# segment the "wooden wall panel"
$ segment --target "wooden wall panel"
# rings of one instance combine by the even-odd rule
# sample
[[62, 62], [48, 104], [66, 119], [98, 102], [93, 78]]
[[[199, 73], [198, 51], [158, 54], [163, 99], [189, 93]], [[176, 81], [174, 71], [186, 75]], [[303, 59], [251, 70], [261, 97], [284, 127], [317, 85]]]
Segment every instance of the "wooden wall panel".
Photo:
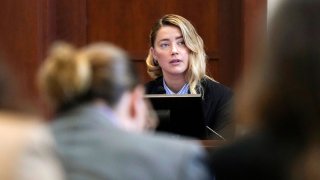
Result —
[[37, 90], [35, 82], [36, 73], [40, 64], [46, 56], [48, 48], [53, 41], [62, 40], [70, 42], [77, 45], [82, 45], [86, 44], [86, 28], [85, 24], [86, 20], [86, 0], [2, 0], [0, 3], [1, 5], [0, 18], [0, 52], [13, 70], [17, 80], [21, 87], [21, 92], [23, 92], [23, 96], [31, 100], [31, 103], [35, 105], [39, 105], [39, 94]]
[[267, 27], [267, 0], [243, 0], [243, 9], [243, 16], [242, 20], [243, 26], [243, 38], [241, 47], [243, 47], [243, 52], [242, 56], [243, 60], [242, 65], [238, 70], [241, 71], [245, 71], [247, 70], [249, 65], [251, 65], [253, 59], [251, 58], [256, 58], [257, 55], [253, 53], [259, 51], [257, 48], [259, 48], [261, 44], [261, 43], [266, 35]]
[[77, 46], [82, 46], [87, 44], [87, 25], [86, 27], [87, 19], [87, 9], [86, 5], [88, 0], [51, 0], [53, 5], [50, 10], [51, 10], [51, 21], [50, 23], [52, 27], [53, 32], [51, 33], [52, 37], [52, 41], [62, 40], [73, 44]]
[[231, 87], [234, 85], [236, 80], [238, 76], [238, 73], [236, 73], [237, 68], [239, 68], [239, 62], [241, 62], [241, 57], [242, 49], [241, 45], [242, 35], [242, 25], [241, 21], [242, 17], [242, 5], [240, 0], [232, 1], [234, 0], [220, 0], [218, 9], [219, 11], [219, 20], [218, 24], [219, 28], [218, 34], [219, 40], [218, 45], [219, 43], [218, 57], [219, 55], [219, 66], [217, 70], [218, 72], [218, 81]]
[[4, 58], [12, 68], [16, 77], [21, 85], [21, 92], [22, 92], [31, 99], [37, 96], [34, 80], [35, 74], [41, 58], [42, 58], [45, 51], [45, 32], [46, 30], [43, 24], [47, 15], [46, 9], [48, 1], [44, 0], [1, 0], [0, 23], [0, 50], [4, 54]]

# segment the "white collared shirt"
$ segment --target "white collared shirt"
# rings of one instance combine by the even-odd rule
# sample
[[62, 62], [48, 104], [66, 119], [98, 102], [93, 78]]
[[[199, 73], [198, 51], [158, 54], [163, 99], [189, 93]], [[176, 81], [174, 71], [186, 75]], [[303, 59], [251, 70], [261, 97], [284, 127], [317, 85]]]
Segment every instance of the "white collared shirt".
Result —
[[182, 88], [180, 89], [178, 93], [175, 93], [171, 90], [170, 89], [166, 84], [164, 80], [163, 81], [163, 85], [166, 92], [166, 94], [178, 94], [180, 95], [185, 94], [189, 94], [189, 85], [188, 83], [184, 84]]

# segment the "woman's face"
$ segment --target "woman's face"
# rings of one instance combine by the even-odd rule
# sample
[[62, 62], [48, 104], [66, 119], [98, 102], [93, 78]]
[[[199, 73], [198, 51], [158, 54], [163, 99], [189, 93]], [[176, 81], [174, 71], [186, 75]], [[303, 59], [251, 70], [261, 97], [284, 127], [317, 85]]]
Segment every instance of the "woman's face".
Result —
[[155, 39], [154, 47], [151, 48], [151, 50], [153, 57], [158, 63], [162, 70], [164, 76], [177, 76], [181, 75], [184, 76], [188, 67], [189, 59], [189, 50], [185, 44], [181, 31], [178, 27], [172, 26], [162, 26], [159, 30]]

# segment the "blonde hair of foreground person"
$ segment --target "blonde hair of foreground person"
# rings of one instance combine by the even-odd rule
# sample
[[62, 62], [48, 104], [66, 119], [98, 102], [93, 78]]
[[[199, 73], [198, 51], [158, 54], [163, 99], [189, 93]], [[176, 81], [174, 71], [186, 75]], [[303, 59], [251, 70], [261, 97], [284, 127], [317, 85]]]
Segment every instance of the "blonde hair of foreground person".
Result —
[[58, 42], [53, 45], [49, 55], [40, 69], [38, 76], [38, 82], [40, 90], [57, 113], [62, 112], [79, 105], [90, 102], [96, 102], [105, 103], [113, 109], [121, 119], [128, 119], [120, 108], [124, 104], [133, 103], [128, 101], [128, 92], [133, 94], [135, 98], [139, 98], [142, 100], [135, 103], [143, 103], [143, 109], [137, 110], [146, 113], [138, 113], [146, 117], [136, 117], [139, 123], [135, 125], [137, 129], [150, 129], [155, 127], [157, 120], [149, 104], [143, 99], [144, 89], [137, 76], [133, 65], [124, 51], [114, 45], [104, 42], [94, 43], [83, 48], [77, 49], [71, 45], [63, 42]]
[[[150, 34], [150, 46], [154, 48], [157, 33], [161, 27], [166, 26], [171, 26], [178, 27], [181, 31], [185, 44], [189, 50], [189, 65], [187, 70], [186, 77], [187, 81], [190, 86], [190, 90], [191, 94], [197, 94], [196, 86], [200, 84], [201, 79], [205, 77], [206, 73], [206, 55], [204, 49], [204, 44], [202, 38], [198, 34], [196, 30], [192, 24], [188, 20], [181, 16], [173, 14], [169, 14], [164, 16], [160, 19], [157, 22], [153, 27]], [[150, 49], [148, 56], [146, 60], [148, 74], [154, 79], [160, 76], [162, 76], [162, 72], [161, 68], [158, 64], [153, 57], [151, 50]]]

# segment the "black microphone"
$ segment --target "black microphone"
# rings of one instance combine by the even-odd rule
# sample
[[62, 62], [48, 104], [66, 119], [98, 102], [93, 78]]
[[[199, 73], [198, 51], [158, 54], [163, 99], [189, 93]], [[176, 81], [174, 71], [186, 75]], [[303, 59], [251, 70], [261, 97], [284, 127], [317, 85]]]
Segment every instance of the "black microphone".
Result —
[[209, 131], [213, 133], [223, 140], [226, 141], [226, 139], [221, 135], [208, 126], [205, 127], [209, 130]]

